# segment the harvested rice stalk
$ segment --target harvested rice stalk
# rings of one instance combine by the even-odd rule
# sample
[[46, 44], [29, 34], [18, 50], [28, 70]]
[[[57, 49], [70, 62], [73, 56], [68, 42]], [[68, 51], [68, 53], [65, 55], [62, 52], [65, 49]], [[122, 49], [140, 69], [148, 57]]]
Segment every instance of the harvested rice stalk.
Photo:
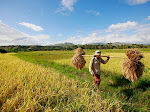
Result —
[[77, 48], [76, 51], [76, 53], [73, 58], [72, 61], [73, 66], [77, 69], [80, 70], [83, 68], [86, 62], [83, 56], [81, 56], [85, 54], [85, 53], [82, 48]]
[[144, 57], [143, 56], [138, 50], [132, 49], [133, 50], [128, 50], [126, 53], [126, 54], [128, 58], [123, 64], [123, 66], [122, 71], [125, 78], [132, 81], [132, 82], [136, 82], [134, 81], [138, 80], [138, 78], [142, 76], [144, 68], [144, 64], [139, 61], [140, 60]]

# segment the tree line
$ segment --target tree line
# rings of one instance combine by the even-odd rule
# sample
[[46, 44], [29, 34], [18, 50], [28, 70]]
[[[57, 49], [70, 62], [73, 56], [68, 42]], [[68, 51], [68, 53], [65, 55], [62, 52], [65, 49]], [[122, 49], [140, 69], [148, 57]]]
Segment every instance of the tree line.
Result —
[[25, 45], [16, 45], [4, 46], [0, 46], [0, 51], [1, 53], [12, 52], [17, 52], [21, 51], [25, 52], [34, 51], [44, 51], [59, 50], [72, 50], [77, 48], [80, 47], [84, 49], [122, 49], [137, 48], [150, 48], [150, 45], [137, 44], [123, 45], [112, 45], [112, 43], [106, 43], [108, 44], [100, 45], [101, 44], [93, 45], [88, 44], [84, 45], [79, 45], [63, 46], [58, 46], [56, 45], [52, 46], [48, 46], [32, 45], [27, 46]]

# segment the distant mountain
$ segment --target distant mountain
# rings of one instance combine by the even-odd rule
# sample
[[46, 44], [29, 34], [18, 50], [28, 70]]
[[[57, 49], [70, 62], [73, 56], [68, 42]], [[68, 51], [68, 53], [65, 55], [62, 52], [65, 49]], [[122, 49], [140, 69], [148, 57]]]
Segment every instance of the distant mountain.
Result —
[[[63, 47], [67, 46], [80, 45], [82, 44], [75, 44], [67, 42], [63, 43], [59, 43], [54, 45], [55, 46], [59, 46]], [[110, 44], [113, 46], [117, 46], [126, 45], [133, 45], [130, 43], [123, 43], [119, 42], [115, 42]], [[108, 45], [108, 43], [90, 43], [88, 44], [83, 44], [86, 45]], [[143, 44], [146, 45], [150, 45], [150, 44]]]
[[[111, 44], [114, 46], [121, 45], [132, 45], [128, 43], [115, 42]], [[107, 43], [89, 43], [91, 44], [87, 44], [90, 45], [107, 45]]]
[[107, 43], [89, 43], [91, 44], [87, 44], [90, 45], [105, 45]]
[[132, 45], [128, 43], [115, 42], [111, 44], [114, 46], [121, 45]]
[[54, 46], [64, 46], [62, 47], [67, 46], [73, 46], [75, 44], [67, 42], [65, 43], [54, 44], [56, 45]]

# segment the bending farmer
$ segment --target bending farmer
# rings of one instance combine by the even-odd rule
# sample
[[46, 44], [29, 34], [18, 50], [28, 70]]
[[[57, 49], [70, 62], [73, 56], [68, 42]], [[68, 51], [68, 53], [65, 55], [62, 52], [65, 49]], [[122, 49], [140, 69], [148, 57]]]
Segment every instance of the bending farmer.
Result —
[[97, 50], [99, 51], [96, 51], [93, 58], [91, 59], [89, 67], [89, 70], [92, 76], [95, 78], [94, 85], [97, 85], [99, 88], [100, 81], [101, 81], [100, 77], [101, 73], [100, 67], [100, 63], [106, 64], [108, 61], [110, 57], [108, 56], [107, 55], [107, 59], [105, 62], [101, 57], [101, 51]]

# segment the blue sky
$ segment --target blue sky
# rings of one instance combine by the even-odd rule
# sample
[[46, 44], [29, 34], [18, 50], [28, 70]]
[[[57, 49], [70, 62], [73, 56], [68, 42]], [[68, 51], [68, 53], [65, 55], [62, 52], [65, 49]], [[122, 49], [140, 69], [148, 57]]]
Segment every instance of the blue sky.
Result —
[[49, 45], [59, 43], [70, 42], [76, 44], [102, 43], [115, 42], [135, 43], [142, 44], [150, 44], [150, 0], [0, 0], [0, 45]]

